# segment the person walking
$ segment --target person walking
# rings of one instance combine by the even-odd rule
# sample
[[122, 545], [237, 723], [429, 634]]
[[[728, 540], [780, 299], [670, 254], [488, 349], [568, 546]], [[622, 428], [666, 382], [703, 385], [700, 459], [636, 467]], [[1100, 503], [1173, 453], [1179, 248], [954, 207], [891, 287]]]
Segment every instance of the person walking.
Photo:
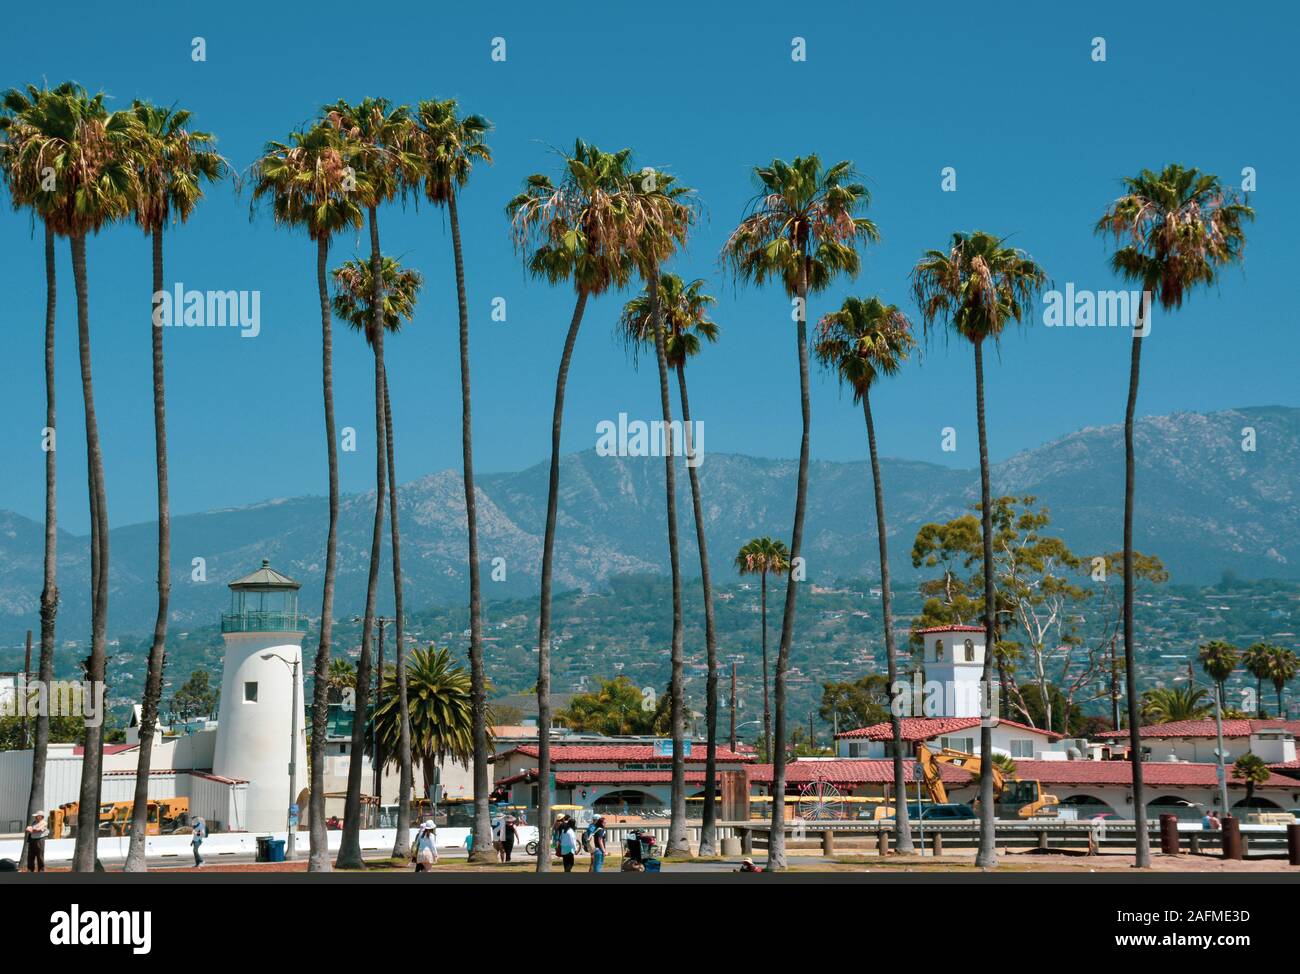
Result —
[[563, 862], [564, 873], [572, 872], [576, 855], [578, 843], [573, 820], [567, 817], [561, 819], [558, 844], [558, 851]]
[[493, 827], [493, 842], [494, 848], [498, 855], [498, 860], [501, 864], [507, 861], [504, 844], [507, 816], [503, 813], [498, 819]]
[[593, 822], [594, 828], [591, 834], [590, 842], [591, 850], [591, 864], [590, 871], [594, 873], [601, 873], [606, 854], [606, 836], [605, 821], [603, 817], [598, 817]]
[[44, 847], [46, 838], [50, 835], [45, 823], [45, 815], [38, 811], [33, 817], [33, 821], [25, 830], [26, 848], [26, 863], [28, 872], [45, 872]]
[[201, 845], [207, 836], [208, 832], [205, 820], [200, 816], [195, 816], [192, 821], [192, 834], [191, 843], [196, 868], [206, 864], [201, 854]]
[[431, 820], [426, 820], [420, 827], [415, 844], [415, 872], [431, 872], [433, 866], [438, 863], [436, 824]]
[[510, 816], [503, 817], [502, 832], [502, 861], [508, 863], [512, 861], [512, 852], [518, 837], [517, 829], [514, 818]]

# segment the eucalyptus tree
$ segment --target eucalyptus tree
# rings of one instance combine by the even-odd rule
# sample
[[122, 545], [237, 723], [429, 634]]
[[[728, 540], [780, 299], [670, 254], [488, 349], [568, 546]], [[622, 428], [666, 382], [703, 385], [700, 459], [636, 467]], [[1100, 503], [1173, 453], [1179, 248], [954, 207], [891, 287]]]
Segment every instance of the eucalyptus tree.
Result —
[[304, 229], [316, 246], [316, 276], [321, 324], [322, 378], [328, 469], [328, 502], [329, 518], [319, 640], [315, 658], [310, 763], [310, 842], [309, 871], [325, 872], [331, 869], [326, 826], [324, 773], [330, 682], [325, 675], [332, 673], [331, 652], [334, 595], [337, 565], [337, 526], [339, 511], [338, 455], [333, 392], [332, 316], [328, 282], [328, 254], [333, 235], [360, 227], [363, 219], [362, 201], [368, 191], [366, 174], [360, 173], [350, 163], [344, 140], [335, 127], [319, 123], [291, 134], [286, 142], [269, 142], [252, 170], [253, 206], [261, 199], [269, 201], [277, 224]]
[[[981, 682], [982, 710], [990, 714], [992, 667], [996, 644], [997, 608], [993, 546], [992, 508], [985, 414], [983, 355], [985, 341], [997, 345], [1007, 324], [1023, 320], [1033, 299], [1046, 283], [1046, 273], [1026, 253], [985, 232], [955, 233], [947, 250], [929, 250], [912, 270], [913, 290], [927, 332], [939, 321], [973, 346], [975, 363], [976, 405], [981, 481], [981, 526], [983, 559], [985, 650]], [[982, 867], [996, 866], [995, 816], [992, 762], [984, 761], [980, 777], [980, 844], [975, 863]], [[991, 720], [981, 720], [981, 754], [993, 754]]]
[[[382, 451], [386, 459], [394, 592], [395, 659], [393, 683], [396, 694], [397, 735], [392, 742], [399, 766], [400, 786], [394, 857], [404, 856], [409, 848], [412, 761], [404, 641], [404, 604], [402, 578], [401, 540], [391, 396], [386, 367], [382, 389], [385, 432]], [[373, 352], [375, 344], [372, 333], [376, 319], [370, 304], [374, 291], [369, 263], [350, 259], [334, 270], [335, 293], [332, 304], [335, 314], [364, 336]], [[395, 258], [383, 257], [383, 329], [392, 335], [400, 331], [403, 320], [413, 321], [416, 300], [424, 280], [416, 270], [402, 267]], [[380, 684], [385, 679], [381, 671]]]
[[138, 174], [138, 195], [133, 206], [134, 221], [151, 240], [152, 274], [152, 305], [151, 350], [158, 520], [157, 567], [158, 602], [141, 710], [138, 760], [125, 871], [146, 871], [145, 842], [153, 739], [162, 687], [170, 589], [171, 547], [165, 405], [164, 322], [160, 320], [158, 301], [165, 291], [162, 237], [169, 222], [185, 223], [203, 195], [203, 182], [219, 181], [229, 170], [225, 161], [214, 149], [215, 139], [208, 133], [189, 130], [190, 113], [183, 109], [160, 107], [136, 100], [131, 109], [138, 123], [134, 159]]
[[816, 154], [788, 161], [778, 159], [754, 170], [760, 188], [739, 225], [731, 232], [722, 253], [737, 277], [760, 285], [775, 279], [792, 299], [796, 322], [802, 432], [790, 557], [794, 568], [789, 572], [774, 682], [775, 722], [772, 793], [779, 797], [773, 803], [768, 868], [782, 871], [786, 866], [783, 822], [786, 755], [786, 677], [796, 611], [797, 584], [802, 573], [802, 541], [807, 501], [810, 425], [807, 324], [807, 296], [825, 290], [840, 275], [856, 276], [860, 263], [857, 245], [879, 239], [875, 224], [859, 214], [870, 202], [867, 187], [856, 180], [852, 164], [846, 160], [825, 168]]
[[[815, 347], [816, 358], [852, 390], [855, 402], [861, 402], [866, 426], [872, 474], [880, 565], [883, 625], [889, 690], [892, 695], [898, 679], [897, 654], [893, 625], [891, 579], [889, 567], [884, 497], [870, 397], [871, 388], [880, 377], [896, 375], [916, 344], [907, 316], [896, 307], [875, 297], [865, 298], [847, 297], [839, 310], [825, 315], [820, 322]], [[902, 726], [896, 706], [889, 707], [893, 747], [892, 751], [896, 847], [899, 853], [912, 853], [913, 845], [908, 819]]]
[[[569, 367], [588, 299], [625, 285], [635, 269], [638, 234], [629, 225], [629, 148], [611, 154], [578, 139], [571, 154], [563, 155], [557, 182], [544, 174], [529, 175], [522, 190], [506, 205], [516, 249], [522, 253], [529, 273], [552, 284], [571, 283], [576, 299], [558, 367], [551, 428], [551, 452], [546, 523], [541, 567], [538, 646], [539, 822], [544, 830], [550, 821], [551, 796], [547, 785], [550, 775], [550, 626], [554, 548], [557, 517], [563, 408]], [[549, 846], [539, 842], [537, 872], [550, 871]]]
[[[385, 305], [378, 217], [379, 207], [413, 188], [420, 178], [420, 161], [415, 150], [416, 128], [406, 106], [392, 106], [384, 99], [366, 98], [354, 105], [341, 100], [322, 108], [325, 124], [334, 127], [341, 135], [350, 164], [366, 176], [359, 203], [366, 208], [369, 233], [373, 324], [368, 335], [374, 354], [375, 437], [376, 447], [376, 496], [361, 647], [357, 669], [357, 712], [365, 715], [369, 702], [371, 657], [382, 535], [386, 476], [384, 388], [385, 379], [383, 309]], [[350, 761], [344, 823], [336, 865], [342, 868], [362, 868], [360, 844], [362, 761]], [[364, 720], [356, 720], [353, 727], [350, 753], [359, 757], [364, 749]], [[401, 586], [401, 577], [395, 577], [395, 584]]]
[[[686, 361], [700, 352], [702, 339], [711, 343], [717, 340], [719, 326], [708, 317], [708, 311], [716, 299], [703, 293], [704, 281], [699, 279], [686, 283], [676, 274], [661, 273], [658, 284], [658, 306], [665, 328], [663, 343], [665, 362], [676, 372], [680, 399], [685, 456], [691, 490], [703, 595], [706, 650], [706, 752], [704, 797], [699, 855], [706, 856], [716, 855], [717, 725], [718, 703], [716, 630], [705, 521], [697, 468], [703, 459], [692, 444], [692, 423], [685, 371]], [[655, 344], [655, 324], [649, 287], [627, 303], [620, 319], [620, 331], [635, 359], [640, 346]]]
[[[461, 115], [455, 99], [420, 101], [415, 115], [419, 128], [418, 148], [424, 164], [423, 184], [426, 197], [435, 205], [446, 205], [451, 234], [457, 293], [462, 409], [462, 459], [468, 542], [470, 633], [470, 667], [472, 707], [474, 823], [470, 861], [494, 861], [489, 803], [490, 779], [489, 771], [487, 681], [484, 668], [477, 508], [473, 462], [471, 410], [471, 379], [469, 349], [469, 317], [459, 216], [459, 195], [468, 182], [475, 162], [492, 162], [486, 137], [492, 126], [488, 120], [476, 114]], [[409, 771], [403, 769], [405, 794], [402, 802], [409, 801]]]
[[[1123, 179], [1123, 194], [1106, 208], [1095, 231], [1111, 236], [1119, 248], [1111, 256], [1112, 269], [1127, 280], [1143, 286], [1143, 308], [1148, 307], [1148, 296], [1166, 310], [1177, 309], [1196, 286], [1216, 284], [1223, 268], [1242, 259], [1245, 240], [1244, 224], [1254, 218], [1254, 212], [1234, 190], [1223, 186], [1216, 176], [1171, 163], [1158, 173], [1144, 169], [1136, 176]], [[1134, 653], [1134, 575], [1133, 518], [1135, 498], [1135, 461], [1134, 428], [1140, 373], [1142, 343], [1151, 326], [1149, 311], [1139, 313], [1130, 345], [1129, 383], [1125, 417], [1125, 504], [1123, 525], [1124, 575], [1123, 614], [1126, 690], [1128, 701], [1134, 808], [1144, 810], [1139, 710]], [[1135, 866], [1146, 867], [1150, 865], [1149, 840], [1145, 830], [1138, 829]]]

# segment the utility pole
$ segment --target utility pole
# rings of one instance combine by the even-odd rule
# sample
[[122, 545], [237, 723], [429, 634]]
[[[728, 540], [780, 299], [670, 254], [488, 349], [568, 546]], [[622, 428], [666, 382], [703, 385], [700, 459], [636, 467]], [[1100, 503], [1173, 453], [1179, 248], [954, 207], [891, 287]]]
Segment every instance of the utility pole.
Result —
[[1228, 803], [1222, 725], [1222, 683], [1216, 679], [1215, 684], [1216, 714], [1216, 775], [1219, 788], [1221, 804], [1224, 816], [1230, 814], [1230, 809]]
[[735, 754], [737, 745], [736, 730], [736, 702], [737, 680], [737, 664], [733, 658], [731, 669], [730, 700], [730, 743], [731, 751]]
[[[371, 722], [375, 730], [373, 744], [373, 792], [378, 802], [382, 805], [383, 752], [377, 722]], [[378, 664], [376, 673], [374, 713], [377, 713], [382, 703], [382, 686], [384, 658], [384, 640], [385, 626], [391, 620], [381, 616], [376, 619], [378, 627]]]

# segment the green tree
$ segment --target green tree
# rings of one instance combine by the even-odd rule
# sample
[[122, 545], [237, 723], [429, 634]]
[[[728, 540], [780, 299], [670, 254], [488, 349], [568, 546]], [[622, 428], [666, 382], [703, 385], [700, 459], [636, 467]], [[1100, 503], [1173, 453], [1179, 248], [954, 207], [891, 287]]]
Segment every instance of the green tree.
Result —
[[[848, 297], [838, 311], [824, 316], [819, 325], [815, 348], [816, 357], [826, 367], [835, 371], [841, 381], [853, 391], [855, 402], [861, 402], [867, 431], [873, 484], [881, 577], [882, 614], [889, 688], [895, 687], [898, 677], [897, 654], [893, 626], [891, 577], [888, 559], [887, 531], [884, 497], [870, 397], [870, 389], [879, 377], [897, 374], [916, 344], [907, 317], [894, 305], [888, 305], [875, 296], [867, 299]], [[893, 706], [889, 710], [893, 741], [893, 781], [895, 794], [906, 794], [901, 718]], [[906, 803], [901, 802], [896, 810], [895, 823], [896, 847], [900, 853], [911, 854], [913, 847]]]
[[1256, 679], [1255, 702], [1255, 716], [1261, 719], [1264, 715], [1262, 708], [1262, 691], [1263, 681], [1270, 678], [1272, 660], [1271, 651], [1276, 647], [1264, 642], [1257, 642], [1248, 647], [1243, 654], [1241, 660], [1242, 666]]
[[469, 341], [469, 317], [458, 207], [459, 195], [467, 183], [475, 163], [493, 161], [485, 139], [492, 126], [486, 118], [478, 115], [461, 115], [454, 99], [420, 102], [415, 116], [419, 127], [418, 148], [424, 163], [424, 185], [426, 196], [434, 205], [446, 205], [449, 218], [457, 292], [462, 408], [462, 443], [463, 477], [468, 537], [470, 660], [474, 728], [473, 785], [475, 805], [471, 862], [492, 861], [491, 821], [488, 802], [490, 787], [487, 712], [487, 682], [484, 669], [477, 508], [473, 467]]
[[[842, 161], [826, 168], [815, 154], [786, 161], [779, 159], [754, 170], [760, 188], [742, 220], [725, 243], [723, 255], [738, 278], [761, 285], [772, 279], [780, 284], [795, 306], [802, 429], [794, 518], [790, 547], [791, 564], [800, 565], [807, 498], [810, 428], [807, 322], [807, 296], [824, 290], [842, 273], [855, 277], [861, 264], [857, 246], [879, 238], [875, 224], [858, 214], [870, 203], [867, 186], [857, 181], [851, 162]], [[787, 574], [787, 587], [774, 681], [775, 721], [772, 794], [780, 796], [785, 793], [786, 677], [796, 611], [799, 569]], [[786, 869], [782, 801], [773, 801], [768, 869], [778, 871]]]
[[[264, 199], [270, 202], [276, 223], [305, 230], [317, 249], [316, 274], [321, 324], [322, 379], [328, 471], [328, 526], [319, 641], [313, 670], [318, 674], [330, 672], [334, 597], [337, 566], [337, 527], [339, 512], [338, 452], [333, 395], [332, 315], [327, 278], [329, 247], [334, 234], [361, 227], [363, 216], [358, 200], [364, 198], [367, 176], [350, 165], [344, 138], [335, 127], [317, 122], [306, 130], [292, 133], [287, 142], [269, 142], [253, 167], [253, 205]], [[310, 763], [310, 837], [309, 872], [327, 872], [331, 869], [326, 826], [324, 770], [328, 714], [328, 681], [316, 680], [313, 693]]]
[[771, 722], [770, 718], [767, 607], [767, 575], [782, 575], [790, 570], [790, 553], [783, 542], [765, 536], [748, 541], [738, 552], [735, 563], [740, 575], [755, 574], [760, 575], [761, 607], [761, 627], [763, 706], [763, 752], [770, 757], [772, 753]]
[[[66, 184], [55, 180], [52, 186], [44, 178], [47, 158], [57, 158], [65, 145], [66, 124], [62, 111], [50, 111], [50, 90], [30, 85], [25, 89], [9, 89], [0, 102], [0, 176], [7, 186], [15, 209], [27, 208], [40, 218], [43, 227], [46, 294], [44, 331], [45, 427], [51, 437], [56, 426], [55, 341], [57, 285], [55, 252], [56, 222], [50, 218], [66, 205], [60, 198]], [[54, 442], [45, 450], [45, 496], [43, 561], [43, 585], [40, 597], [41, 629], [37, 677], [47, 686], [53, 681], [59, 594], [57, 582], [57, 469]], [[52, 731], [49, 713], [41, 712], [36, 716], [27, 820], [39, 810], [44, 801], [47, 754]], [[60, 86], [65, 95], [73, 89], [71, 85]]]
[[[409, 847], [412, 764], [407, 706], [401, 541], [391, 396], [385, 365], [382, 386], [384, 425], [383, 449], [389, 497], [390, 527], [394, 595], [395, 675], [402, 726], [399, 738], [399, 792], [394, 857], [404, 856]], [[364, 336], [373, 352], [376, 345], [373, 336], [376, 318], [370, 302], [375, 291], [371, 278], [371, 265], [357, 260], [350, 260], [334, 270], [335, 292], [333, 306], [335, 314]], [[418, 272], [403, 267], [392, 257], [383, 257], [381, 263], [383, 306], [381, 318], [384, 332], [396, 334], [401, 328], [403, 320], [413, 321], [416, 299], [424, 280]]]
[[1199, 648], [1198, 657], [1204, 671], [1215, 683], [1218, 693], [1217, 698], [1221, 705], [1226, 702], [1225, 683], [1237, 667], [1241, 657], [1238, 648], [1223, 640], [1215, 639], [1204, 644]]
[[[185, 224], [203, 194], [202, 182], [216, 182], [229, 171], [225, 160], [211, 148], [216, 140], [208, 133], [189, 130], [190, 113], [182, 109], [160, 107], [136, 100], [131, 109], [138, 123], [133, 160], [138, 170], [137, 195], [132, 209], [136, 223], [152, 242], [152, 296], [164, 294], [163, 233], [169, 222]], [[162, 687], [170, 590], [171, 548], [165, 402], [164, 333], [156, 297], [152, 298], [155, 313], [151, 329], [151, 349], [158, 519], [157, 566], [158, 603], [142, 702], [138, 760], [128, 850], [124, 868], [128, 872], [146, 872], [145, 839], [153, 739]]]
[[1201, 719], [1209, 715], [1213, 709], [1206, 688], [1191, 685], [1163, 688], [1153, 688], [1143, 694], [1141, 714], [1142, 721], [1149, 723], [1167, 723], [1177, 721]]
[[[1254, 212], [1215, 176], [1172, 163], [1159, 173], [1144, 169], [1137, 176], [1123, 179], [1124, 194], [1109, 206], [1095, 227], [1098, 233], [1111, 235], [1118, 246], [1111, 259], [1112, 269], [1126, 280], [1142, 284], [1144, 307], [1149, 296], [1167, 310], [1178, 308], [1194, 286], [1214, 284], [1222, 267], [1240, 260], [1245, 241], [1244, 223], [1254, 218]], [[1139, 312], [1131, 343], [1129, 382], [1125, 416], [1125, 503], [1123, 527], [1124, 574], [1123, 619], [1124, 656], [1129, 715], [1134, 807], [1142, 810], [1144, 803], [1133, 637], [1134, 574], [1133, 523], [1135, 485], [1134, 427], [1140, 371], [1141, 342], [1150, 329], [1149, 312]], [[1138, 830], [1135, 863], [1140, 869], [1149, 866], [1149, 837], [1144, 830]]]
[[[366, 98], [354, 105], [341, 100], [322, 107], [325, 123], [335, 128], [344, 140], [344, 152], [352, 166], [367, 177], [358, 186], [359, 203], [366, 208], [370, 244], [371, 326], [366, 335], [373, 350], [376, 460], [376, 497], [361, 644], [357, 667], [357, 709], [363, 713], [367, 708], [370, 686], [371, 660], [387, 477], [384, 324], [385, 301], [378, 213], [380, 207], [417, 184], [421, 174], [420, 161], [415, 151], [415, 127], [406, 106], [393, 106], [383, 98]], [[336, 865], [341, 868], [362, 868], [360, 845], [361, 811], [360, 806], [362, 763], [351, 762], [349, 769], [343, 828]], [[352, 753], [361, 753], [364, 727], [357, 721], [353, 728]]]
[[[463, 668], [453, 663], [449, 648], [412, 649], [407, 668], [408, 708], [412, 759], [421, 769], [425, 795], [431, 791], [437, 766], [449, 760], [467, 767], [473, 758], [473, 725], [470, 674]], [[399, 760], [402, 716], [395, 669], [385, 667], [381, 685], [382, 702], [363, 726], [365, 754], [373, 754], [376, 733], [382, 751], [389, 763]]]
[[1287, 685], [1296, 675], [1300, 668], [1300, 659], [1294, 651], [1281, 647], [1275, 646], [1271, 648], [1270, 657], [1269, 678], [1276, 692], [1279, 718], [1285, 718], [1286, 712], [1283, 703], [1283, 693]]
[[[944, 322], [952, 331], [972, 344], [975, 359], [976, 407], [981, 477], [981, 497], [986, 647], [995, 647], [995, 595], [990, 478], [984, 403], [983, 349], [986, 341], [997, 345], [1007, 324], [1023, 320], [1033, 299], [1046, 283], [1045, 271], [1022, 250], [1005, 246], [1003, 239], [978, 231], [969, 234], [954, 233], [949, 249], [928, 251], [913, 270], [913, 289], [927, 333], [938, 322]], [[980, 846], [975, 863], [983, 868], [996, 865], [992, 763], [983, 766], [980, 778]], [[986, 720], [981, 729], [981, 754], [992, 754], [992, 727]], [[982, 682], [987, 701], [991, 682], [992, 652], [986, 652]]]
[[597, 690], [573, 696], [567, 707], [557, 712], [554, 719], [561, 725], [575, 731], [616, 736], [652, 734], [656, 732], [657, 701], [646, 697], [630, 678], [620, 675], [611, 680], [599, 678]]
[[[628, 283], [633, 271], [638, 238], [627, 217], [631, 204], [628, 191], [630, 149], [609, 154], [578, 139], [571, 155], [564, 155], [558, 184], [542, 173], [528, 176], [523, 190], [506, 205], [516, 248], [524, 253], [528, 272], [553, 284], [570, 281], [577, 296], [558, 368], [553, 412], [547, 510], [540, 583], [538, 654], [538, 715], [539, 779], [550, 779], [550, 677], [552, 576], [557, 515], [564, 398], [571, 359], [588, 299]], [[550, 821], [550, 789], [540, 789], [539, 821]], [[550, 872], [550, 857], [543, 847], [537, 859], [537, 872]]]
[[[703, 341], [716, 342], [719, 327], [707, 315], [715, 299], [703, 292], [704, 280], [698, 279], [687, 283], [675, 274], [664, 273], [659, 276], [657, 303], [664, 324], [663, 351], [666, 364], [676, 372], [681, 407], [684, 442], [699, 557], [704, 611], [707, 674], [706, 679], [706, 757], [704, 800], [699, 850], [701, 856], [713, 856], [717, 849], [716, 822], [716, 753], [718, 706], [717, 637], [705, 521], [696, 460], [692, 443], [692, 423], [685, 371], [686, 361], [700, 352]], [[654, 345], [655, 339], [653, 307], [655, 303], [648, 287], [642, 293], [628, 302], [620, 320], [620, 330], [635, 359], [640, 345]]]
[[818, 716], [823, 720], [831, 723], [842, 731], [870, 726], [890, 719], [892, 709], [890, 705], [890, 689], [892, 682], [885, 675], [869, 674], [854, 681], [824, 682]]
[[1234, 763], [1232, 774], [1233, 779], [1244, 782], [1246, 789], [1246, 796], [1245, 801], [1248, 806], [1253, 801], [1255, 787], [1268, 781], [1272, 775], [1266, 763], [1260, 758], [1252, 753], [1247, 753], [1240, 756]]
[[217, 701], [216, 691], [212, 686], [209, 672], [203, 668], [192, 671], [180, 688], [174, 693], [171, 699], [170, 708], [176, 718], [183, 722], [198, 716], [210, 716], [216, 713]]

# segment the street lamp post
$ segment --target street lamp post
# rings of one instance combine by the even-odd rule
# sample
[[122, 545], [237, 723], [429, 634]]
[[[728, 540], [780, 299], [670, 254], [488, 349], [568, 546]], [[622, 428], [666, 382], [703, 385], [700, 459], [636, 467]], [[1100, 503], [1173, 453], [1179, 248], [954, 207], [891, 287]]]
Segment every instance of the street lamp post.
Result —
[[296, 843], [297, 821], [296, 809], [297, 791], [297, 770], [296, 759], [298, 727], [297, 722], [297, 711], [299, 704], [299, 663], [297, 659], [290, 661], [275, 653], [267, 653], [262, 656], [263, 660], [276, 659], [290, 668], [292, 676], [292, 698], [290, 752], [288, 769], [290, 781], [287, 814], [287, 833], [286, 860], [293, 861], [296, 856]]

